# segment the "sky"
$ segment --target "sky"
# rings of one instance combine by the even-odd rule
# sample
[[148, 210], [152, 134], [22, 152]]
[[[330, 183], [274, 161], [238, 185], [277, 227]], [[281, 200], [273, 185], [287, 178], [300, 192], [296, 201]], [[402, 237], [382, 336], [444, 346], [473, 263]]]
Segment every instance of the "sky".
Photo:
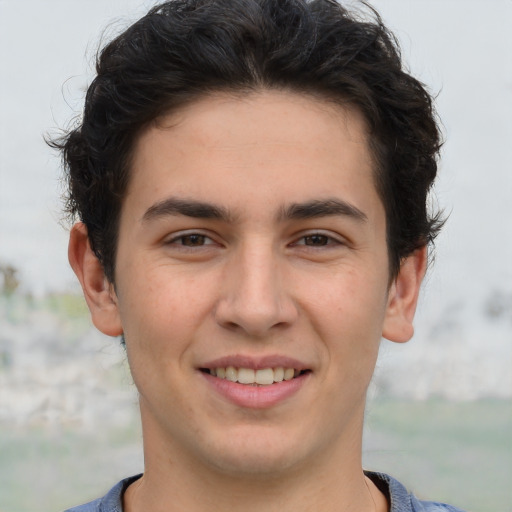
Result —
[[[486, 317], [489, 302], [499, 295], [512, 300], [512, 39], [512, 0], [374, 0], [372, 4], [399, 38], [404, 58], [412, 72], [437, 96], [437, 107], [443, 123], [446, 140], [434, 202], [449, 214], [449, 220], [437, 243], [436, 260], [428, 275], [420, 308], [420, 322], [432, 327], [455, 320], [476, 331], [490, 319]], [[22, 286], [36, 294], [62, 290], [77, 290], [77, 285], [66, 260], [67, 230], [61, 224], [61, 190], [59, 158], [44, 142], [44, 134], [56, 135], [80, 113], [85, 90], [92, 77], [94, 54], [101, 40], [107, 40], [146, 11], [155, 2], [138, 0], [0, 0], [0, 262], [18, 267]], [[512, 324], [502, 320], [502, 335], [511, 339]], [[507, 315], [512, 316], [512, 304]]]

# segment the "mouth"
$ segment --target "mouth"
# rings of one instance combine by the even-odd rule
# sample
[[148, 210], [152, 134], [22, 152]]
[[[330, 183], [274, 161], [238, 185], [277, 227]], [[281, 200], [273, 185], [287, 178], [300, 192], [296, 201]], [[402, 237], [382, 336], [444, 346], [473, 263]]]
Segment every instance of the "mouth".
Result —
[[281, 367], [256, 369], [242, 367], [226, 366], [228, 367], [200, 368], [201, 371], [219, 379], [250, 386], [270, 386], [285, 381], [290, 381], [311, 371], [307, 369], [303, 370], [287, 367]]

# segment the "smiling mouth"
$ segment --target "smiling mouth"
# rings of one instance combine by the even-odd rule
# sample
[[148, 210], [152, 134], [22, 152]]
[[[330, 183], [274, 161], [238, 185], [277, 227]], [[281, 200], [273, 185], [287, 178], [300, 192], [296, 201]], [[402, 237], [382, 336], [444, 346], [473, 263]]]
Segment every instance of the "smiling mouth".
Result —
[[267, 368], [255, 370], [250, 368], [238, 368], [231, 366], [226, 367], [208, 368], [203, 368], [200, 370], [215, 377], [237, 383], [256, 386], [266, 386], [278, 383], [284, 381], [288, 381], [307, 373], [311, 370], [300, 370], [292, 368], [277, 367], [275, 368]]

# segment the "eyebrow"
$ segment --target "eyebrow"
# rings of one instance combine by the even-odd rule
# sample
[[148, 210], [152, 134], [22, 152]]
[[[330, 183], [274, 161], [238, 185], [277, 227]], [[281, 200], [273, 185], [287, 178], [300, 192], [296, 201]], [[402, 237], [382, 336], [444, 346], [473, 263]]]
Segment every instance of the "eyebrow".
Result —
[[[147, 209], [142, 218], [143, 223], [162, 217], [180, 215], [202, 219], [210, 219], [233, 222], [234, 218], [231, 212], [221, 206], [205, 202], [171, 197], [156, 203]], [[346, 216], [360, 222], [368, 221], [366, 214], [356, 207], [345, 201], [335, 198], [321, 200], [313, 200], [302, 203], [293, 203], [289, 206], [283, 207], [278, 215], [278, 220], [301, 220], [329, 216]]]
[[282, 210], [279, 216], [282, 219], [311, 219], [328, 216], [346, 216], [359, 222], [363, 222], [367, 221], [367, 217], [365, 213], [353, 205], [345, 201], [335, 198], [321, 200], [314, 200], [303, 203], [293, 203]]
[[231, 221], [233, 218], [229, 211], [222, 207], [209, 203], [193, 200], [174, 198], [172, 197], [156, 203], [146, 210], [142, 218], [144, 222], [156, 219], [162, 217], [180, 215], [196, 218], [205, 219], [212, 219], [226, 221]]

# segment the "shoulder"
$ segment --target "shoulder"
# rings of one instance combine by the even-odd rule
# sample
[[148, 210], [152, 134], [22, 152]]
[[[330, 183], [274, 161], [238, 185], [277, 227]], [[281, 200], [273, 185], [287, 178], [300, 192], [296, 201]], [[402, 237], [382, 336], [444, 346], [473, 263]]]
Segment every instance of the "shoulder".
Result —
[[136, 480], [142, 476], [137, 474], [136, 476], [130, 477], [120, 481], [114, 486], [102, 497], [88, 503], [68, 509], [64, 512], [123, 512], [122, 499], [123, 494], [127, 487]]
[[64, 512], [97, 512], [101, 510], [100, 506], [101, 504], [101, 498], [88, 503], [68, 509]]
[[460, 509], [447, 504], [437, 502], [420, 500], [410, 493], [407, 490], [400, 482], [388, 475], [381, 473], [366, 472], [367, 475], [387, 497], [390, 503], [390, 512], [465, 512]]
[[458, 508], [444, 503], [427, 501], [421, 501], [412, 496], [413, 510], [415, 512], [465, 512]]

